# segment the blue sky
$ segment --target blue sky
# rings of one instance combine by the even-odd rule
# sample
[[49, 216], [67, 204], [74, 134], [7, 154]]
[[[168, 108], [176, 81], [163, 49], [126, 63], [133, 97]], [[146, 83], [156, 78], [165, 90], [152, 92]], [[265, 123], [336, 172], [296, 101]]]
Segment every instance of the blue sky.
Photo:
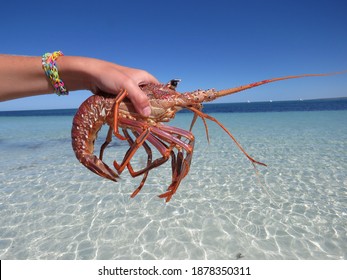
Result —
[[[44, 53], [59, 50], [63, 51], [65, 55], [89, 56], [149, 71], [161, 81], [166, 82], [172, 78], [183, 79], [177, 90], [183, 92], [201, 88], [206, 89], [210, 88], [223, 89], [273, 77], [305, 73], [320, 73], [347, 70], [347, 0], [302, 0], [222, 1], [180, 1], [123, 0], [105, 1], [20, 1], [2, 1], [0, 13], [0, 53], [40, 56]], [[285, 100], [336, 97], [347, 96], [347, 74], [339, 76], [290, 80], [264, 86], [217, 100], [221, 102], [236, 102], [272, 100]], [[0, 103], [0, 110], [75, 108], [91, 94], [86, 91], [71, 92], [68, 97], [63, 96], [49, 95], [14, 100]]]

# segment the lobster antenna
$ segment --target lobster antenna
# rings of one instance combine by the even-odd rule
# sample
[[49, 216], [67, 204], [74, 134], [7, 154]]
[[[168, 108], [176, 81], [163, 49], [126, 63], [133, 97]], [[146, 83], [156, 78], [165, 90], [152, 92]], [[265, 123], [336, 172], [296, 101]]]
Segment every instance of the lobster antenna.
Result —
[[283, 80], [300, 78], [307, 77], [324, 76], [328, 76], [346, 73], [347, 71], [347, 70], [345, 71], [337, 72], [321, 74], [305, 74], [299, 75], [287, 76], [269, 79], [256, 82], [250, 84], [244, 85], [238, 87], [222, 90], [216, 92], [216, 97], [220, 97], [233, 94], [242, 91], [255, 87], [265, 84]]

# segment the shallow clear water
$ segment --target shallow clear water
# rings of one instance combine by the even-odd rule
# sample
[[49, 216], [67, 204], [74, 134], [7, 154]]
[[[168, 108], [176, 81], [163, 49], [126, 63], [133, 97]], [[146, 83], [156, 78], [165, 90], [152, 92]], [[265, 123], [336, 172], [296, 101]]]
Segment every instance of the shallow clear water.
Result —
[[[258, 160], [266, 163], [268, 167], [258, 167], [258, 177], [251, 164], [230, 139], [217, 125], [209, 122], [210, 144], [207, 143], [203, 125], [200, 120], [193, 130], [197, 140], [191, 170], [170, 202], [166, 203], [156, 196], [164, 192], [170, 181], [170, 163], [152, 171], [143, 190], [132, 200], [130, 195], [141, 180], [124, 172], [121, 182], [116, 183], [100, 178], [82, 166], [75, 158], [70, 143], [71, 116], [50, 116], [0, 117], [0, 259], [235, 259], [240, 252], [244, 259], [347, 259], [347, 111], [242, 113], [211, 113], [232, 132], [249, 154]], [[178, 114], [172, 125], [187, 128], [192, 114]], [[111, 151], [119, 151], [118, 157], [128, 146], [116, 143], [106, 151], [109, 159], [114, 156]], [[145, 163], [146, 159], [141, 153], [136, 159], [139, 165]]]

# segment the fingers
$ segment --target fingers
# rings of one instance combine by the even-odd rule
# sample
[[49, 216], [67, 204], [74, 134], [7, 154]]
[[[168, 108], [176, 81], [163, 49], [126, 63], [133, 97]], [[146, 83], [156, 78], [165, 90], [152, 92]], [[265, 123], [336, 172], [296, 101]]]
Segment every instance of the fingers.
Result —
[[154, 76], [147, 72], [143, 70], [136, 69], [130, 68], [123, 68], [123, 74], [129, 78], [123, 80], [124, 84], [124, 88], [128, 91], [128, 98], [130, 99], [138, 113], [146, 117], [147, 117], [151, 114], [151, 110], [149, 101], [147, 95], [141, 90], [139, 86], [151, 83], [158, 84], [159, 82]]
[[128, 98], [130, 99], [138, 113], [139, 113], [144, 116], [147, 117], [151, 114], [151, 110], [149, 101], [147, 96], [146, 95], [133, 80], [132, 82], [128, 82], [127, 86], [125, 87], [128, 92]]
[[146, 71], [138, 69], [123, 66], [99, 60], [90, 60], [91, 62], [89, 65], [90, 76], [86, 80], [90, 81], [90, 89], [93, 93], [104, 92], [114, 94], [118, 94], [124, 88], [128, 93], [128, 98], [130, 99], [138, 113], [146, 117], [148, 117], [151, 113], [150, 103], [146, 94], [141, 90], [140, 85], [143, 85], [151, 83], [158, 84], [159, 82], [155, 77]]

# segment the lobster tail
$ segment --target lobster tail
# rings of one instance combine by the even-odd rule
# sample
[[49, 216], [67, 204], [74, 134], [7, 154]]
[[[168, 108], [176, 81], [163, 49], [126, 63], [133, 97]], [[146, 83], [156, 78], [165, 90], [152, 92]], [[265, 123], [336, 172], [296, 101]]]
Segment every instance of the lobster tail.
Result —
[[96, 174], [102, 177], [106, 178], [115, 182], [117, 182], [119, 178], [119, 175], [114, 171], [106, 164], [101, 160], [99, 158], [92, 154], [85, 154], [82, 156], [76, 154], [76, 156], [80, 161], [83, 165]]
[[87, 168], [98, 175], [113, 181], [117, 181], [120, 176], [99, 158], [93, 154], [94, 148], [94, 143], [97, 137], [97, 134], [106, 120], [113, 107], [114, 99], [101, 96], [93, 95], [83, 102], [76, 114], [73, 120], [73, 124], [71, 132], [72, 140], [72, 146], [77, 159]]

